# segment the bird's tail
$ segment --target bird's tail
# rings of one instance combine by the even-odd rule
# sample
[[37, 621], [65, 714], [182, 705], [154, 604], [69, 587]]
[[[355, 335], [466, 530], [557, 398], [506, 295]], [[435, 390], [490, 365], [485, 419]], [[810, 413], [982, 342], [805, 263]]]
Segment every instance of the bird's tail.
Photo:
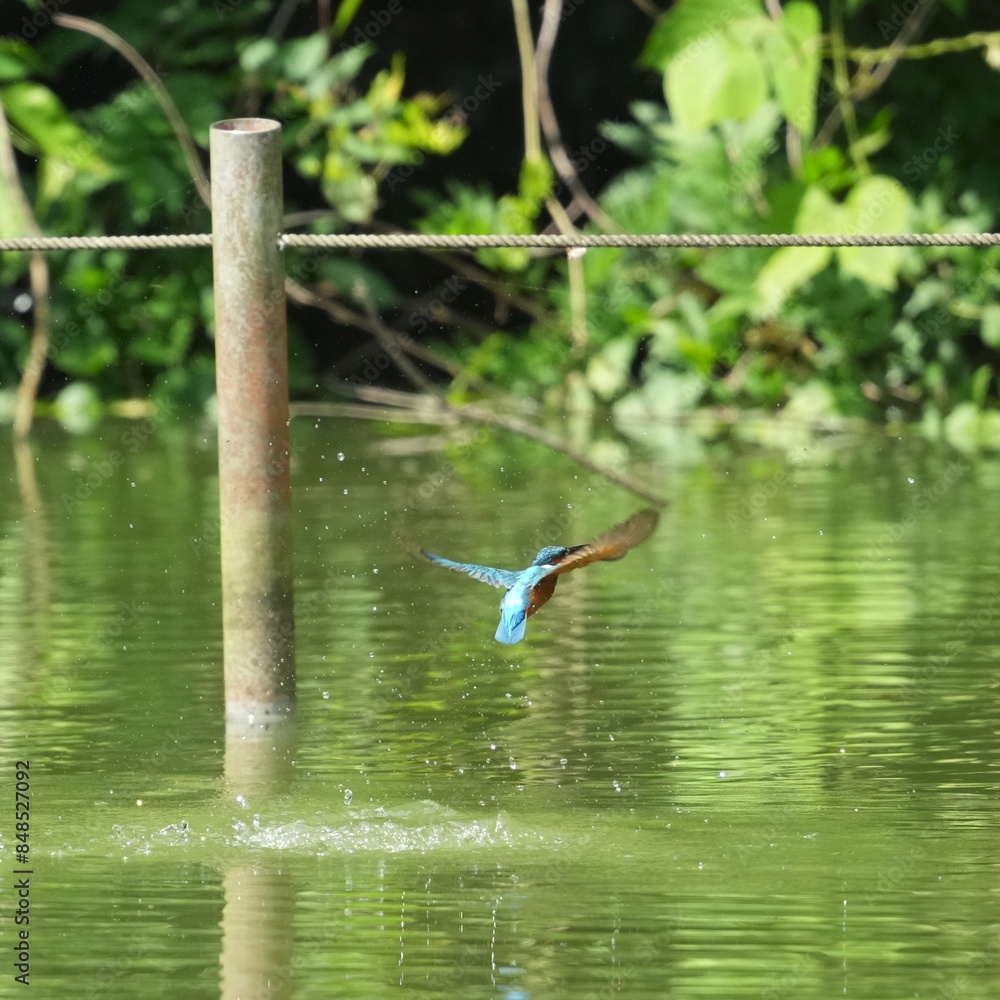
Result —
[[495, 634], [495, 639], [501, 643], [510, 644], [516, 643], [522, 639], [525, 633], [526, 619], [525, 608], [508, 609], [502, 608], [500, 622]]

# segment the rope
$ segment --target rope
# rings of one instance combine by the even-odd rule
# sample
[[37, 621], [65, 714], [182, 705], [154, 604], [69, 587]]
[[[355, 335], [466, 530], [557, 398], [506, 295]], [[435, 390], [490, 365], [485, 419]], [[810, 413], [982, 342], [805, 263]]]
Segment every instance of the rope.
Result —
[[415, 248], [468, 249], [487, 247], [543, 247], [566, 248], [591, 247], [675, 247], [679, 248], [821, 246], [983, 246], [1000, 245], [1000, 233], [967, 234], [836, 235], [742, 234], [715, 235], [695, 234], [587, 235], [580, 234], [560, 235], [440, 235], [406, 234], [285, 235], [279, 238], [283, 246], [398, 249]]
[[57, 237], [0, 239], [0, 250], [21, 251], [33, 251], [95, 249], [149, 249], [165, 247], [195, 247], [212, 245], [212, 234], [190, 234], [188, 235], [72, 237]]
[[[1000, 246], [1000, 233], [968, 233], [961, 234], [831, 235], [771, 234], [748, 234], [530, 235], [353, 234], [323, 235], [283, 234], [278, 237], [279, 247], [303, 247], [397, 249], [470, 249], [496, 247], [580, 248], [591, 247], [662, 247], [685, 248], [752, 247], [811, 247], [942, 246]], [[33, 251], [95, 249], [140, 249], [212, 246], [212, 234], [19, 238], [0, 240], [0, 251]]]

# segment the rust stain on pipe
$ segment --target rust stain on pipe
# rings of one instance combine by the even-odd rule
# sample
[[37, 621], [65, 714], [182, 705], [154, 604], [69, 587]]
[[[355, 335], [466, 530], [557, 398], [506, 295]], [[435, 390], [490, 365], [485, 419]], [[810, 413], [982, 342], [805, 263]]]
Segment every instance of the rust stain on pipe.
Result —
[[289, 712], [295, 703], [294, 634], [290, 533], [290, 457], [284, 264], [277, 242], [282, 220], [281, 126], [267, 119], [236, 119], [212, 125], [210, 142], [213, 203], [213, 233], [225, 687], [227, 714], [234, 719], [264, 719]]

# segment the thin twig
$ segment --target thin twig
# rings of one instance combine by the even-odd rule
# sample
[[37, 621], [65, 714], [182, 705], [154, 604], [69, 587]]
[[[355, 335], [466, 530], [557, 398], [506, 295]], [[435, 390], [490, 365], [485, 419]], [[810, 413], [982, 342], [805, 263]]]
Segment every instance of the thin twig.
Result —
[[[797, 178], [801, 177], [802, 169], [802, 143], [803, 137], [799, 128], [788, 120], [785, 137], [786, 155], [792, 175]], [[784, 17], [784, 11], [779, 0], [765, 0], [765, 7], [772, 20], [779, 21]], [[767, 207], [758, 205], [758, 209], [762, 215], [767, 213]]]
[[[498, 282], [491, 273], [475, 263], [474, 258], [465, 257], [460, 253], [420, 248], [423, 254], [451, 269], [454, 274], [467, 278], [490, 293], [505, 310], [512, 306], [539, 322], [549, 322], [552, 318], [548, 311], [531, 300], [514, 292], [502, 282]], [[372, 231], [396, 234], [407, 233], [407, 230], [372, 219], [369, 224]], [[504, 315], [497, 320], [502, 321], [507, 317]]]
[[648, 16], [655, 19], [659, 17], [663, 12], [648, 0], [631, 0], [637, 8]]
[[1000, 32], [995, 31], [987, 32], [971, 32], [970, 34], [954, 38], [942, 38], [919, 44], [905, 45], [898, 40], [888, 47], [879, 49], [851, 48], [845, 49], [849, 59], [861, 65], [873, 63], [894, 63], [900, 59], [923, 59], [945, 54], [963, 52], [978, 48], [990, 48], [1000, 45]]
[[[453, 405], [439, 397], [416, 396], [412, 394], [373, 386], [356, 386], [353, 390], [358, 397], [382, 406], [381, 413], [386, 414], [385, 407], [395, 408], [387, 411], [398, 415], [380, 417], [398, 422], [406, 422], [412, 413], [418, 423], [437, 422], [443, 424], [464, 421], [498, 428], [532, 440], [562, 454], [585, 468], [658, 506], [665, 506], [665, 500], [645, 485], [622, 473], [596, 462], [587, 454], [567, 441], [519, 417], [495, 413], [476, 404]], [[294, 412], [299, 415], [321, 414], [323, 404], [300, 403], [294, 406]]]
[[[570, 336], [571, 346], [574, 353], [581, 353], [589, 342], [586, 317], [586, 291], [582, 257], [585, 250], [569, 248], [566, 252], [571, 311], [570, 322]], [[550, 213], [563, 234], [577, 233], [576, 229], [565, 212], [560, 202], [552, 196], [545, 200]]]
[[[41, 251], [32, 251], [29, 262], [29, 280], [33, 303], [33, 324], [28, 355], [16, 394], [14, 424], [14, 440], [24, 440], [31, 431], [38, 390], [45, 367], [50, 344], [51, 307], [50, 300], [50, 274], [46, 254]], [[20, 180], [9, 125], [4, 107], [0, 100], [0, 174], [8, 191], [12, 191], [23, 230], [28, 236], [42, 237], [41, 231]]]
[[382, 349], [413, 387], [422, 392], [434, 392], [433, 382], [408, 358], [401, 347], [399, 334], [387, 327], [381, 320], [376, 309], [369, 290], [362, 280], [354, 282], [353, 295], [361, 303], [371, 331]]
[[513, 9], [516, 36], [522, 75], [522, 101], [525, 160], [533, 161], [542, 159], [541, 142], [541, 135], [539, 123], [532, 33], [528, 11], [527, 0], [511, 0]]
[[[853, 79], [848, 97], [852, 104], [870, 95], [882, 85], [895, 67], [899, 58], [904, 58], [909, 41], [921, 30], [936, 6], [937, 0], [926, 0], [926, 2], [917, 4], [904, 23], [889, 49], [872, 51], [886, 57], [874, 71], [870, 71], [864, 63]], [[816, 149], [824, 147], [830, 143], [843, 118], [842, 102], [838, 102], [833, 108], [814, 138], [811, 146]], [[843, 57], [854, 59], [857, 49], [847, 49], [841, 36], [838, 43]]]
[[[462, 368], [406, 335], [389, 327], [376, 317], [359, 313], [336, 301], [320, 295], [291, 278], [286, 278], [285, 289], [288, 298], [300, 304], [325, 311], [336, 322], [361, 329], [371, 334], [379, 343], [389, 358], [396, 361], [401, 352], [432, 365], [454, 378], [461, 377], [467, 385], [505, 405], [523, 412], [532, 410], [532, 401], [523, 401], [508, 395], [482, 379], [466, 375]], [[410, 393], [404, 393], [408, 399], [419, 398]]]
[[55, 23], [67, 28], [90, 34], [100, 39], [113, 48], [128, 61], [140, 76], [148, 83], [161, 106], [179, 143], [190, 174], [200, 197], [206, 205], [210, 207], [210, 187], [199, 157], [196, 145], [179, 110], [155, 70], [135, 48], [109, 28], [89, 19], [72, 15], [56, 14], [52, 18]]
[[548, 77], [552, 53], [560, 25], [563, 0], [545, 0], [541, 24], [534, 56], [535, 95], [538, 103], [537, 118], [545, 135], [546, 143], [553, 166], [574, 197], [594, 222], [608, 232], [622, 232], [621, 227], [604, 212], [582, 184], [563, 143], [549, 88]]
[[834, 70], [834, 80], [837, 102], [847, 139], [849, 153], [859, 173], [866, 174], [872, 172], [860, 147], [860, 136], [855, 111], [855, 101], [849, 78], [845, 53], [846, 43], [844, 32], [844, 0], [832, 0], [831, 8], [832, 20], [830, 36], [832, 41], [832, 59]]
[[597, 463], [584, 452], [568, 442], [520, 418], [492, 413], [474, 404], [467, 404], [454, 410], [460, 418], [495, 427], [526, 437], [562, 454], [595, 473], [658, 506], [665, 506], [666, 502], [662, 497], [644, 485], [624, 474]]
[[[542, 161], [540, 122], [542, 107], [540, 101], [543, 90], [551, 112], [551, 103], [547, 98], [547, 86], [545, 75], [547, 71], [548, 57], [540, 64], [531, 33], [526, 0], [512, 0], [514, 12], [522, 74], [522, 96], [525, 109], [525, 159]], [[571, 316], [570, 339], [574, 352], [580, 352], [588, 342], [586, 326], [586, 296], [582, 264], [580, 260], [570, 257], [568, 271], [571, 299]], [[562, 235], [576, 234], [575, 228], [557, 199], [551, 195], [546, 198], [546, 206]], [[555, 39], [555, 31], [551, 29], [548, 43], [549, 55]], [[556, 0], [556, 15], [561, 9], [561, 0]], [[550, 0], [546, 0], [546, 14], [551, 6]], [[575, 174], [570, 163], [570, 171], [575, 179]], [[564, 153], [560, 141], [557, 147]], [[558, 125], [555, 135], [558, 141]], [[554, 113], [550, 123], [554, 123]]]
[[[458, 253], [417, 247], [419, 252], [450, 269], [455, 274], [466, 278], [488, 291], [496, 300], [496, 307], [503, 310], [497, 321], [504, 322], [508, 311], [512, 305], [538, 322], [551, 322], [552, 318], [548, 311], [533, 301], [516, 293], [475, 262], [472, 251], [468, 251], [469, 257], [463, 256], [464, 250]], [[336, 213], [328, 209], [291, 213], [283, 217], [283, 223], [286, 230], [321, 220], [338, 218]], [[401, 235], [412, 233], [412, 231], [387, 223], [373, 217], [368, 223], [369, 229], [374, 233]]]
[[324, 401], [290, 402], [289, 409], [291, 417], [343, 417], [353, 419], [364, 419], [389, 423], [412, 424], [422, 424], [438, 426], [448, 423], [458, 424], [458, 420], [448, 421], [443, 420], [440, 414], [422, 414], [412, 410], [363, 404], [339, 403]]

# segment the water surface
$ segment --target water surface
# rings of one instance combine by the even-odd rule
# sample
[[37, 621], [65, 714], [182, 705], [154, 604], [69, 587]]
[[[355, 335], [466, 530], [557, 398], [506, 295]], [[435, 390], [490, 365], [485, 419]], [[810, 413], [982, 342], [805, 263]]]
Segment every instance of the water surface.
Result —
[[[12, 462], [0, 489], [0, 762], [12, 784], [15, 760], [31, 760], [31, 980], [42, 996], [173, 997], [225, 995], [543, 997], [994, 997], [1000, 977], [997, 762], [1000, 578], [994, 521], [1000, 464], [873, 434], [861, 440], [808, 440], [771, 450], [723, 442], [633, 455], [633, 468], [670, 499], [658, 533], [624, 560], [570, 573], [515, 647], [493, 642], [500, 591], [412, 559], [412, 543], [453, 558], [519, 569], [544, 543], [580, 544], [644, 504], [541, 448], [500, 435], [393, 437], [372, 426], [302, 418], [293, 423], [299, 714], [252, 744], [227, 738], [223, 727], [214, 428], [108, 422], [81, 438], [43, 424], [19, 479]], [[0, 947], [9, 956], [15, 928], [0, 923]], [[14, 843], [11, 811], [0, 820], [5, 847]]]

